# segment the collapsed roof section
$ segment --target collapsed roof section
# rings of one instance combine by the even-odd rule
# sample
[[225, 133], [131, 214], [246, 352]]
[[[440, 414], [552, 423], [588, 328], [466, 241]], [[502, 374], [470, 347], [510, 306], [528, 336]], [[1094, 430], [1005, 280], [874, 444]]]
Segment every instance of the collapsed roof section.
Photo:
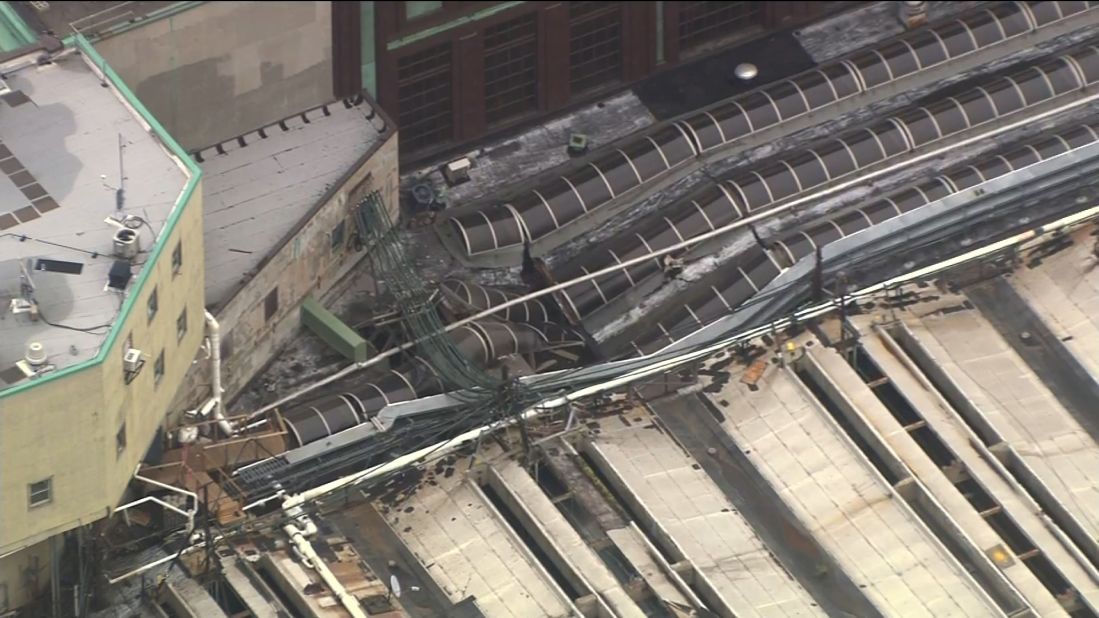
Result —
[[973, 163], [956, 167], [920, 183], [900, 189], [887, 195], [823, 220], [772, 243], [769, 249], [754, 247], [734, 262], [716, 271], [712, 277], [715, 285], [694, 287], [690, 297], [632, 344], [640, 353], [649, 353], [670, 344], [720, 317], [730, 314], [766, 287], [783, 271], [828, 244], [887, 221], [950, 195], [956, 194], [984, 182], [1099, 141], [1099, 121], [1086, 124], [1061, 129], [1052, 135], [1008, 148]]

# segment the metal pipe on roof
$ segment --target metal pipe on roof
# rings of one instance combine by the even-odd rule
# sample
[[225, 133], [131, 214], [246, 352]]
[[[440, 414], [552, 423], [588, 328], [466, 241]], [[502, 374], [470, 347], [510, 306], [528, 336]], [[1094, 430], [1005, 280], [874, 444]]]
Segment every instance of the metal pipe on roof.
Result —
[[348, 592], [324, 561], [317, 553], [308, 539], [306, 533], [311, 530], [314, 535], [317, 529], [309, 518], [298, 518], [305, 521], [306, 528], [305, 532], [294, 523], [289, 523], [283, 526], [283, 530], [289, 535], [291, 543], [309, 563], [353, 618], [368, 618], [356, 598]]
[[[911, 158], [849, 180], [828, 188], [795, 199], [770, 210], [746, 217], [697, 236], [655, 251], [651, 251], [578, 277], [552, 285], [506, 301], [475, 314], [446, 325], [442, 331], [449, 332], [475, 321], [489, 317], [500, 311], [537, 298], [564, 290], [577, 283], [588, 281], [622, 270], [660, 256], [674, 253], [736, 230], [830, 195], [865, 183], [871, 179], [893, 173], [904, 168], [939, 156], [957, 148], [963, 147], [1073, 109], [1099, 101], [1099, 94], [1093, 94], [1062, 106], [1038, 113], [986, 132]], [[414, 340], [381, 353], [366, 361], [350, 365], [339, 371], [292, 393], [247, 415], [246, 422], [320, 387], [329, 384], [358, 370], [369, 367], [419, 344], [421, 340]]]
[[211, 383], [213, 394], [214, 407], [213, 412], [219, 427], [227, 437], [232, 437], [235, 433], [233, 425], [226, 419], [223, 398], [223, 391], [221, 379], [220, 325], [214, 316], [208, 311], [204, 311], [206, 326], [210, 343], [211, 377]]

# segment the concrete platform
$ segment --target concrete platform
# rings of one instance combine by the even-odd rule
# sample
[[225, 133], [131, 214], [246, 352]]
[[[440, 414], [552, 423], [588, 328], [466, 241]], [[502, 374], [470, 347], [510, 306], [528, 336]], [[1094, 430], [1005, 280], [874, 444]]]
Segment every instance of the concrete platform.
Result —
[[635, 409], [620, 417], [601, 419], [598, 424], [598, 438], [589, 445], [612, 469], [611, 473], [621, 480], [682, 553], [701, 573], [723, 602], [737, 616], [819, 616], [824, 614], [806, 591], [793, 579], [714, 483], [646, 411]]
[[1090, 374], [1093, 380], [1099, 381], [1099, 259], [1094, 252], [1097, 240], [1087, 228], [1069, 235], [1074, 244], [1059, 252], [1042, 258], [1041, 263], [1032, 267], [1028, 265], [1015, 271], [1010, 281], [1013, 288], [1039, 316], [1072, 355]]
[[[1052, 565], [1052, 569], [1080, 596], [1080, 601], [1095, 610], [1099, 580], [1068, 543], [1048, 525], [1034, 502], [984, 445], [979, 437], [937, 393], [916, 377], [873, 331], [872, 317], [859, 316], [853, 320], [864, 336], [860, 341], [864, 350], [931, 431], [957, 458], [958, 473], [967, 475], [993, 498], [1003, 512], [1026, 537], [1026, 544], [1031, 545]], [[942, 319], [952, 319], [963, 315], [967, 325], [956, 332], [965, 339], [951, 342], [951, 354], [965, 355], [970, 353], [958, 350], [959, 346], [975, 353], [988, 350], [987, 333], [971, 330], [975, 325], [969, 311], [955, 311]], [[961, 376], [962, 372], [943, 349], [935, 349], [932, 341], [927, 347], [943, 370], [952, 376]], [[924, 330], [920, 330], [921, 321], [917, 319], [908, 324], [921, 342], [927, 343], [933, 338]], [[921, 304], [921, 313], [929, 309]], [[949, 332], [934, 326], [940, 333]], [[1057, 590], [1058, 595], [1067, 591]]]
[[973, 565], [983, 585], [990, 593], [1003, 599], [1007, 607], [1028, 611], [1035, 616], [1068, 616], [1059, 603], [1030, 570], [1021, 562], [998, 566], [989, 558], [989, 550], [1005, 542], [938, 466], [913, 440], [910, 432], [895, 419], [850, 365], [833, 349], [819, 348], [808, 351], [802, 361], [803, 367], [834, 392], [837, 403], [848, 416], [863, 424], [867, 431], [877, 437], [877, 453], [889, 463], [894, 462], [907, 475], [897, 482], [898, 489], [909, 479], [914, 480], [923, 495], [915, 498], [929, 516], [940, 520], [942, 529], [948, 534]]
[[986, 616], [998, 614], [997, 607], [912, 513], [909, 508], [837, 428], [789, 370], [771, 366], [753, 390], [736, 379], [727, 381], [720, 392], [709, 395], [721, 408], [726, 418], [723, 426], [749, 456], [798, 517], [885, 616]]
[[[1086, 528], [1092, 538], [1099, 538], [1099, 446], [993, 327], [979, 312], [971, 310], [904, 320], [915, 336], [1002, 438], [1015, 449], [1040, 480]], [[1055, 272], [1055, 267], [1042, 268], [1045, 273]]]
[[537, 524], [539, 534], [544, 536], [551, 544], [564, 563], [565, 568], [573, 570], [583, 581], [617, 616], [642, 618], [645, 614], [629, 595], [607, 567], [581, 537], [526, 471], [514, 460], [506, 460], [490, 467], [488, 474], [497, 491], [508, 496], [505, 500], [514, 500]]
[[406, 499], [389, 505], [384, 517], [399, 538], [417, 558], [454, 604], [470, 596], [474, 597], [487, 618], [503, 617], [526, 618], [532, 616], [563, 617], [572, 615], [573, 609], [567, 597], [513, 534], [481, 492], [460, 473], [447, 478], [438, 475], [436, 485], [427, 485]]

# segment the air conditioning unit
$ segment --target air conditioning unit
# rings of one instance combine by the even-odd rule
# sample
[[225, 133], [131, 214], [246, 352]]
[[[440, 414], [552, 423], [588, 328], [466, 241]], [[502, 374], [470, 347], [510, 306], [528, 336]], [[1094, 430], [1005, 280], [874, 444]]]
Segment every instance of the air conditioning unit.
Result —
[[134, 349], [130, 348], [125, 352], [123, 362], [124, 371], [131, 373], [138, 371], [141, 366], [141, 362], [142, 352], [138, 349]]
[[124, 227], [115, 231], [113, 238], [113, 253], [115, 257], [126, 259], [133, 259], [140, 253], [140, 238], [135, 230]]

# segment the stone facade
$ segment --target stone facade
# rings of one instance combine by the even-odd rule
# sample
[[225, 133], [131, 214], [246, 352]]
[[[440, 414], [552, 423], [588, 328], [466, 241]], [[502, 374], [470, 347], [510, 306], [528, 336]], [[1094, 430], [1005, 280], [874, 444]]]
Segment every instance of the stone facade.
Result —
[[[398, 202], [397, 133], [391, 130], [329, 196], [322, 204], [314, 205], [314, 212], [303, 215], [302, 222], [275, 247], [256, 273], [215, 315], [220, 325], [222, 341], [222, 382], [226, 401], [230, 401], [271, 361], [281, 348], [301, 331], [299, 308], [306, 297], [312, 295], [323, 303], [338, 287], [339, 283], [366, 257], [366, 252], [352, 247], [350, 241], [356, 228], [350, 214], [361, 197], [379, 190], [395, 219]], [[175, 413], [195, 408], [211, 396], [209, 363], [199, 359], [192, 367], [173, 407]], [[333, 247], [333, 232], [343, 222], [345, 241], [338, 247]], [[268, 317], [268, 299], [271, 294], [277, 295], [277, 309]]]

